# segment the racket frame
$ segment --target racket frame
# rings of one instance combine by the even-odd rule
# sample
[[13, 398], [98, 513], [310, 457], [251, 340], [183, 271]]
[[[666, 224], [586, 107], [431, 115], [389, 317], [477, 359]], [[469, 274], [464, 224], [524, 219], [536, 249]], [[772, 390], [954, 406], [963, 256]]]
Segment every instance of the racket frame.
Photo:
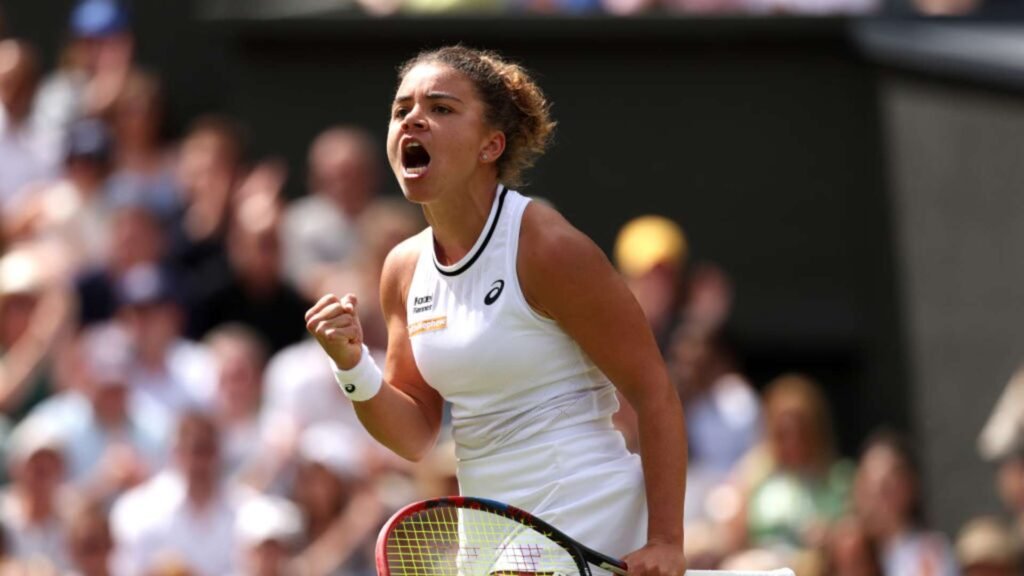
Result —
[[591, 575], [590, 564], [621, 576], [627, 576], [626, 566], [622, 561], [594, 550], [576, 541], [553, 526], [528, 512], [513, 506], [497, 501], [483, 498], [464, 496], [450, 496], [430, 499], [409, 504], [398, 511], [392, 516], [380, 531], [376, 544], [375, 553], [378, 576], [392, 576], [388, 564], [387, 549], [389, 538], [396, 527], [406, 518], [423, 511], [442, 508], [465, 509], [493, 513], [511, 520], [540, 533], [565, 550], [576, 562], [581, 575]]

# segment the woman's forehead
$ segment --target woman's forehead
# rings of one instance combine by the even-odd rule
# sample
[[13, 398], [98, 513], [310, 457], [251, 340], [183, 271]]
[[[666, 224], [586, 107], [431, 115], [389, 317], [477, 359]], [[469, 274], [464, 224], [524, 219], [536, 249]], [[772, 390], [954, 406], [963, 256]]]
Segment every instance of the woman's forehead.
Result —
[[431, 62], [425, 62], [415, 65], [404, 77], [396, 94], [396, 99], [413, 96], [418, 92], [437, 92], [448, 93], [463, 99], [475, 97], [475, 91], [473, 85], [464, 74], [444, 64]]

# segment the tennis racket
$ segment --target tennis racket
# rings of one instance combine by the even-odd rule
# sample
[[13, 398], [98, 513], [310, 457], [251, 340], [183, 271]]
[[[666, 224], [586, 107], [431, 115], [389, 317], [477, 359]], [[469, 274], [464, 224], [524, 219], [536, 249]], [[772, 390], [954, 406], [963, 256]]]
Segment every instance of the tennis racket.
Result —
[[[398, 511], [381, 530], [376, 545], [376, 560], [378, 576], [510, 576], [533, 575], [560, 576], [591, 576], [593, 566], [620, 575], [627, 575], [627, 567], [623, 562], [582, 545], [544, 521], [525, 511], [497, 501], [471, 497], [445, 497], [413, 503]], [[782, 570], [770, 572], [687, 571], [687, 576], [793, 576], [792, 570]]]

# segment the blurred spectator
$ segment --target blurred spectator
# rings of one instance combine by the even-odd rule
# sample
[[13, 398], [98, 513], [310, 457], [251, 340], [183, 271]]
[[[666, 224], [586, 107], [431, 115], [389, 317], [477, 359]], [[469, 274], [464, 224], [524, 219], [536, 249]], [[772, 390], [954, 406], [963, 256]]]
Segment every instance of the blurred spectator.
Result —
[[221, 278], [227, 274], [228, 266], [224, 244], [232, 206], [233, 195], [241, 177], [243, 149], [241, 128], [228, 118], [216, 116], [205, 116], [193, 122], [179, 148], [176, 176], [182, 195], [184, 210], [172, 239], [169, 257], [178, 265], [189, 270], [196, 283], [208, 282], [210, 277]]
[[671, 374], [683, 401], [687, 424], [691, 466], [705, 467], [721, 475], [727, 473], [754, 445], [759, 437], [760, 423], [760, 408], [757, 394], [738, 369], [721, 335], [705, 333], [694, 325], [684, 325], [678, 330], [668, 357]]
[[145, 483], [123, 495], [115, 504], [111, 514], [111, 523], [116, 545], [115, 560], [115, 574], [133, 576], [169, 569], [173, 566], [199, 576], [219, 576], [232, 573], [235, 545], [235, 497], [222, 481], [219, 432], [214, 421], [203, 413], [191, 411], [183, 414], [179, 423], [173, 451], [173, 462], [171, 466]]
[[763, 446], [754, 449], [740, 464], [740, 481], [746, 488], [746, 497], [736, 525], [738, 541], [759, 546], [814, 548], [822, 544], [829, 524], [842, 516], [846, 509], [853, 471], [850, 463], [838, 458], [835, 451], [830, 413], [825, 399], [817, 383], [802, 374], [787, 374], [777, 378], [767, 385], [764, 395], [765, 438]]
[[82, 384], [75, 390], [65, 391], [42, 404], [28, 417], [46, 419], [50, 425], [60, 429], [65, 440], [65, 453], [68, 479], [93, 499], [105, 501], [142, 481], [161, 464], [164, 454], [162, 434], [142, 410], [129, 411], [131, 390], [129, 382], [134, 360], [132, 343], [126, 333], [117, 325], [101, 325], [88, 330], [81, 335], [76, 349], [81, 361], [79, 374]]
[[1002, 521], [993, 517], [980, 517], [969, 521], [961, 530], [956, 541], [956, 555], [965, 576], [1019, 576], [1021, 572], [1021, 544], [1018, 536]]
[[[266, 372], [263, 423], [263, 437], [267, 443], [261, 476], [277, 476], [281, 466], [291, 459], [297, 438], [306, 427], [321, 422], [336, 422], [344, 425], [353, 433], [365, 439], [370, 439], [355, 415], [351, 402], [340, 393], [329, 362], [324, 360], [321, 349], [314, 339], [306, 338], [301, 342], [287, 347], [272, 357]], [[360, 318], [363, 328], [365, 341], [379, 361], [383, 361], [383, 353], [386, 346], [386, 328], [377, 299], [380, 276], [386, 256], [395, 245], [422, 229], [424, 224], [419, 210], [402, 200], [380, 198], [374, 201], [360, 220], [358, 228], [363, 247], [347, 265], [324, 268], [316, 294], [356, 292], [361, 294]], [[302, 322], [304, 313], [297, 318]]]
[[7, 445], [7, 464], [12, 483], [0, 494], [0, 520], [5, 528], [11, 556], [23, 561], [47, 561], [60, 570], [68, 568], [62, 513], [69, 502], [70, 495], [62, 487], [64, 475], [64, 442], [58, 430], [42, 420], [26, 419], [14, 429]]
[[45, 79], [36, 98], [34, 114], [38, 123], [47, 133], [56, 135], [55, 142], [58, 149], [62, 146], [64, 133], [74, 120], [89, 116], [105, 116], [120, 93], [131, 70], [134, 52], [134, 40], [127, 11], [117, 0], [78, 0], [70, 16], [69, 27], [70, 38], [63, 52], [61, 67]]
[[236, 536], [241, 552], [239, 576], [280, 576], [306, 574], [289, 569], [289, 564], [295, 552], [295, 545], [301, 539], [303, 532], [303, 520], [301, 512], [294, 504], [285, 499], [268, 496], [257, 496], [247, 500], [239, 509], [236, 524]]
[[362, 213], [357, 226], [359, 250], [340, 266], [324, 267], [314, 298], [330, 292], [359, 294], [360, 302], [359, 311], [364, 341], [371, 350], [384, 351], [387, 346], [387, 329], [379, 299], [379, 284], [385, 260], [393, 247], [423, 229], [425, 225], [421, 209], [405, 200], [396, 198], [380, 198], [373, 201]]
[[707, 333], [721, 332], [725, 327], [733, 308], [734, 289], [732, 281], [723, 269], [714, 263], [704, 262], [693, 267], [689, 277], [683, 309], [683, 322]]
[[825, 546], [825, 564], [822, 576], [884, 576], [880, 562], [880, 555], [877, 544], [868, 534], [861, 522], [855, 516], [847, 516], [836, 523], [830, 533]]
[[238, 324], [227, 324], [216, 328], [207, 335], [205, 342], [212, 354], [217, 366], [217, 387], [214, 414], [220, 427], [222, 438], [222, 459], [229, 474], [235, 474], [256, 457], [261, 447], [259, 418], [261, 413], [263, 373], [267, 358], [267, 348], [262, 338], [249, 328]]
[[854, 495], [854, 506], [866, 530], [879, 544], [882, 555], [882, 563], [886, 576], [896, 576], [906, 574], [932, 574], [936, 576], [954, 576], [959, 572], [951, 547], [943, 534], [926, 531], [923, 525], [918, 472], [910, 452], [903, 440], [890, 434], [881, 433], [870, 439], [862, 455], [857, 474]]
[[101, 502], [86, 500], [76, 505], [67, 522], [67, 541], [71, 570], [65, 573], [65, 576], [111, 576], [111, 559], [114, 546], [106, 510]]
[[920, 13], [927, 16], [940, 17], [951, 17], [968, 15], [974, 12], [980, 7], [984, 6], [986, 3], [981, 0], [912, 0], [911, 4]]
[[688, 244], [682, 229], [670, 219], [653, 215], [647, 215], [630, 220], [620, 230], [616, 239], [614, 250], [615, 261], [627, 284], [639, 303], [649, 323], [662, 350], [667, 348], [672, 332], [678, 320], [682, 301], [682, 275], [685, 269], [688, 252]]
[[110, 218], [110, 250], [107, 260], [100, 265], [85, 270], [75, 281], [80, 303], [80, 324], [85, 325], [113, 318], [119, 305], [117, 293], [117, 286], [128, 271], [138, 266], [153, 266], [162, 263], [167, 243], [165, 229], [158, 215], [145, 204], [134, 198], [125, 197], [112, 200]]
[[997, 490], [1002, 501], [1007, 510], [1015, 519], [1015, 528], [1019, 540], [1024, 542], [1024, 367], [1015, 373], [1004, 389], [985, 425], [978, 440], [979, 451], [984, 459], [997, 463]]
[[743, 375], [739, 373], [721, 335], [705, 333], [694, 324], [684, 324], [678, 328], [666, 358], [670, 374], [683, 402], [689, 443], [689, 465], [687, 471], [686, 521], [691, 525], [698, 521], [716, 521], [721, 509], [711, 510], [713, 497], [736, 463], [757, 444], [761, 432], [760, 402], [756, 393]]
[[738, 11], [754, 15], [798, 14], [812, 16], [868, 14], [877, 10], [881, 5], [881, 0], [740, 0], [737, 4]]
[[180, 413], [188, 409], [213, 406], [216, 388], [216, 371], [213, 358], [206, 347], [183, 337], [184, 311], [181, 302], [180, 286], [169, 270], [157, 266], [145, 265], [129, 269], [120, 280], [118, 287], [119, 310], [117, 319], [125, 328], [134, 346], [135, 360], [131, 375], [133, 409], [146, 414], [152, 425], [164, 430], [172, 430]]
[[8, 251], [0, 260], [0, 410], [16, 421], [51, 392], [52, 386], [48, 362], [53, 352], [67, 336], [73, 310], [73, 299], [59, 279], [52, 277], [59, 265], [51, 251], [37, 245], [23, 245]]
[[42, 187], [5, 218], [5, 236], [12, 240], [33, 238], [56, 239], [68, 254], [74, 271], [100, 265], [109, 257], [111, 209], [105, 197], [105, 185], [111, 169], [112, 140], [106, 126], [98, 120], [86, 119], [72, 123], [68, 133], [64, 161], [64, 171], [61, 178]]
[[380, 185], [379, 151], [371, 136], [363, 130], [351, 127], [339, 126], [325, 130], [314, 141], [309, 151], [308, 164], [309, 195], [294, 201], [287, 207], [282, 224], [285, 272], [290, 281], [311, 299], [324, 266], [342, 262], [356, 252], [359, 247], [357, 220], [377, 193]]
[[57, 152], [46, 140], [46, 134], [31, 121], [32, 102], [38, 83], [37, 59], [34, 50], [26, 43], [15, 40], [0, 41], [0, 209], [10, 210], [22, 200], [27, 193], [29, 185], [42, 183], [52, 176]]
[[182, 201], [171, 156], [164, 148], [161, 138], [164, 109], [161, 83], [154, 75], [134, 70], [128, 76], [121, 91], [116, 98], [112, 111], [116, 146], [115, 153], [115, 172], [112, 178], [113, 194], [136, 195], [162, 218], [167, 224], [177, 217], [181, 209]]
[[376, 573], [372, 545], [385, 513], [376, 496], [368, 489], [366, 483], [368, 444], [345, 428], [336, 424], [325, 423], [311, 427], [302, 434], [298, 445], [299, 465], [293, 488], [294, 500], [302, 511], [305, 521], [306, 541], [296, 561], [304, 572], [323, 575], [370, 576]]
[[241, 198], [235, 208], [228, 234], [228, 255], [231, 266], [231, 275], [212, 288], [210, 293], [203, 297], [197, 316], [198, 333], [204, 333], [213, 327], [226, 322], [239, 322], [252, 327], [266, 338], [271, 350], [276, 351], [305, 337], [304, 315], [310, 304], [282, 278], [279, 223], [280, 215], [276, 198], [261, 193]]
[[[682, 280], [688, 249], [686, 238], [681, 228], [674, 222], [661, 216], [648, 215], [632, 219], [619, 229], [614, 248], [615, 264], [640, 306], [651, 328], [659, 347], [664, 354], [668, 346], [670, 337], [679, 318]], [[620, 408], [614, 416], [614, 424], [622, 433], [630, 450], [635, 452], [639, 450], [638, 428], [636, 412], [621, 392], [617, 392]]]

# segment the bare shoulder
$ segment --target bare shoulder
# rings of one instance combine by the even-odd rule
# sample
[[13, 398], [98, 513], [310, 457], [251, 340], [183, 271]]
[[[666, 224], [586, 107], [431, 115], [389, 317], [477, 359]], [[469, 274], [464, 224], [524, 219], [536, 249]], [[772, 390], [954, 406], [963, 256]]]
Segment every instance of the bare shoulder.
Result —
[[400, 309], [404, 309], [401, 305], [405, 300], [419, 256], [423, 247], [429, 240], [430, 230], [426, 229], [421, 232], [401, 242], [392, 249], [386, 258], [382, 269], [380, 290], [381, 294], [381, 302], [386, 315], [395, 308], [390, 307], [397, 304]]
[[604, 253], [588, 236], [573, 226], [556, 209], [538, 202], [531, 202], [524, 214], [520, 232], [517, 270], [524, 296], [530, 305], [541, 314], [550, 317], [557, 316], [552, 299], [601, 281], [614, 271]]
[[607, 263], [607, 259], [602, 250], [585, 234], [572, 225], [554, 208], [539, 202], [531, 202], [525, 211], [521, 227], [519, 243], [520, 256], [518, 266], [521, 272], [555, 273], [560, 275], [582, 270], [589, 264]]

